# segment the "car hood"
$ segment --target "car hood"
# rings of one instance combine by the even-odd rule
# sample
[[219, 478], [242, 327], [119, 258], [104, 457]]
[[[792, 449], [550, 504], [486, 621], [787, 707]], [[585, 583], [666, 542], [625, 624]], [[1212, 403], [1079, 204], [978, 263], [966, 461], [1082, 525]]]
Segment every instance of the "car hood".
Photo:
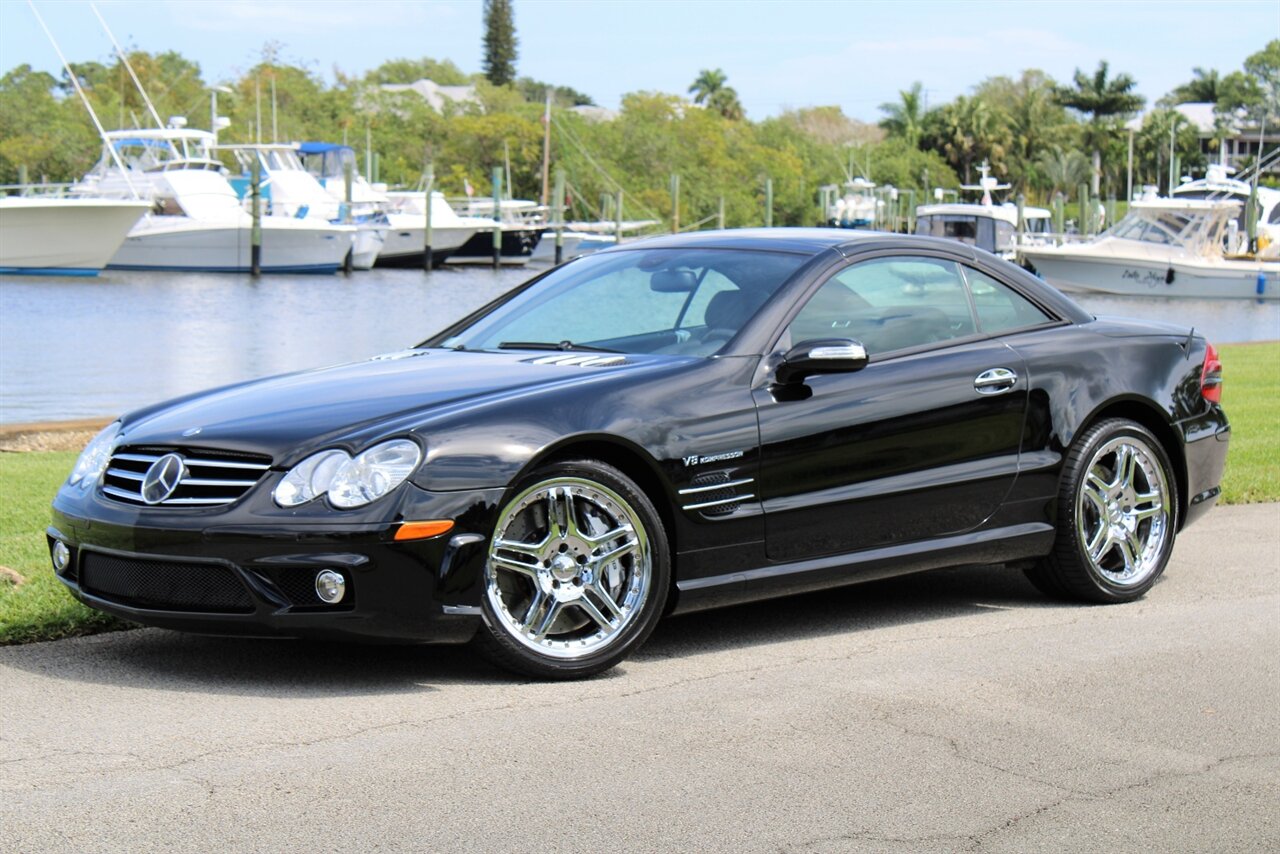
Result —
[[675, 357], [542, 351], [467, 352], [423, 349], [389, 354], [366, 361], [260, 379], [179, 398], [125, 416], [119, 445], [205, 448], [271, 455], [276, 465], [285, 465], [323, 445], [344, 446], [353, 451], [383, 436], [410, 431], [435, 416], [459, 407], [479, 406], [494, 399], [569, 384], [613, 381], [621, 375], [689, 360]]

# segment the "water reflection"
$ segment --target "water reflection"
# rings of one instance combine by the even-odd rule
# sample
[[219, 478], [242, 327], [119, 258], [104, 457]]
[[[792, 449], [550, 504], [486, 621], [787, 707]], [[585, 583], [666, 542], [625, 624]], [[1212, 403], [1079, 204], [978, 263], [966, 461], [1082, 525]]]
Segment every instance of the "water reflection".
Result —
[[[107, 271], [95, 280], [0, 277], [0, 424], [110, 415], [181, 394], [249, 378], [360, 359], [412, 345], [540, 271], [532, 267], [526, 270], [448, 269], [427, 276], [416, 270], [376, 270], [349, 276], [268, 276], [256, 281], [247, 276]], [[1280, 302], [1185, 300], [1096, 296], [1077, 299], [1096, 314], [1125, 315], [1195, 326], [1216, 343], [1280, 338]]]

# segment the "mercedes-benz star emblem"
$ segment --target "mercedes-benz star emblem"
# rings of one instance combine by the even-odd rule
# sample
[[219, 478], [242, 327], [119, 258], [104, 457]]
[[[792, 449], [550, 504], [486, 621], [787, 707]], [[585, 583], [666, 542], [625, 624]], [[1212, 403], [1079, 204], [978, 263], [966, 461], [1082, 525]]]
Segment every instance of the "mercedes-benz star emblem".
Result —
[[141, 493], [143, 501], [149, 505], [159, 504], [169, 498], [178, 487], [184, 474], [184, 465], [182, 457], [177, 454], [171, 453], [158, 458], [148, 469], [142, 482]]

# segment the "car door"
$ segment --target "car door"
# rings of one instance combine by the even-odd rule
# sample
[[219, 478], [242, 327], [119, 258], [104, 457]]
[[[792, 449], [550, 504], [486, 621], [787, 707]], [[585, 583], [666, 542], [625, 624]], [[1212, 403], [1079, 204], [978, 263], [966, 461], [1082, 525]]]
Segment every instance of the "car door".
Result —
[[858, 372], [811, 376], [798, 385], [779, 386], [767, 376], [754, 391], [761, 432], [761, 495], [765, 512], [767, 550], [770, 560], [790, 561], [928, 539], [971, 530], [996, 511], [1015, 480], [1027, 398], [1025, 371], [1019, 355], [1000, 340], [982, 336], [975, 320], [973, 301], [958, 264], [941, 257], [894, 255], [859, 261], [833, 273], [811, 296], [780, 337], [774, 361], [791, 345], [820, 338], [853, 338], [868, 350], [869, 363]]

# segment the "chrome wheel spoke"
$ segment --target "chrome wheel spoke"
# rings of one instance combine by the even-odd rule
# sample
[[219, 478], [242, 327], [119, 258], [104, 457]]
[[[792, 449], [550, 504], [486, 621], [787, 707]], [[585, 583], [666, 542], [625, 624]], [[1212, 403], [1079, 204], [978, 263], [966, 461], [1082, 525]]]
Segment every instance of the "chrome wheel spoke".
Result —
[[525, 614], [523, 621], [523, 625], [526, 630], [535, 623], [548, 599], [542, 591], [538, 589]]
[[1101, 466], [1095, 465], [1089, 469], [1084, 487], [1089, 493], [1093, 493], [1100, 497], [1105, 497], [1113, 486], [1113, 484], [1105, 479], [1102, 474]]
[[505, 557], [497, 555], [492, 555], [489, 562], [496, 567], [517, 573], [530, 578], [536, 579], [538, 566], [535, 564], [528, 564]]
[[535, 561], [541, 558], [542, 552], [548, 543], [545, 537], [540, 543], [528, 543], [515, 540], [495, 539], [493, 543], [493, 549], [514, 552], [532, 557]]
[[600, 601], [604, 608], [612, 619], [617, 620], [622, 618], [623, 612], [614, 599], [602, 585], [598, 583], [589, 589]]
[[1135, 551], [1133, 542], [1131, 538], [1126, 537], [1114, 541], [1124, 561], [1124, 574], [1129, 575], [1136, 572], [1138, 564], [1138, 555]]
[[615, 547], [609, 551], [596, 557], [595, 562], [598, 566], [603, 567], [609, 563], [635, 551], [639, 542], [635, 539], [630, 539], [624, 543]]
[[532, 630], [531, 635], [534, 640], [541, 640], [546, 637], [560, 613], [563, 607], [563, 603], [556, 601], [551, 601], [536, 628]]
[[1116, 451], [1116, 467], [1115, 486], [1127, 488], [1132, 488], [1137, 458], [1134, 447], [1123, 443]]
[[615, 625], [599, 608], [590, 598], [584, 595], [581, 599], [577, 600], [576, 604], [587, 614], [589, 618], [595, 622], [606, 635], [615, 631]]
[[1102, 556], [1111, 548], [1111, 544], [1108, 526], [1104, 523], [1100, 523], [1098, 528], [1094, 535], [1086, 544], [1086, 549], [1091, 560], [1096, 563], [1101, 560]]
[[582, 532], [579, 536], [594, 547], [602, 546], [616, 539], [625, 535], [631, 535], [633, 531], [630, 525], [624, 525], [602, 533], [593, 535]]
[[1083, 496], [1093, 507], [1099, 517], [1105, 519], [1107, 510], [1106, 485], [1091, 474], [1089, 478], [1082, 488]]
[[569, 487], [561, 487], [551, 493], [548, 497], [548, 506], [547, 510], [550, 531], [553, 538], [560, 539], [579, 535], [574, 506], [574, 497]]

